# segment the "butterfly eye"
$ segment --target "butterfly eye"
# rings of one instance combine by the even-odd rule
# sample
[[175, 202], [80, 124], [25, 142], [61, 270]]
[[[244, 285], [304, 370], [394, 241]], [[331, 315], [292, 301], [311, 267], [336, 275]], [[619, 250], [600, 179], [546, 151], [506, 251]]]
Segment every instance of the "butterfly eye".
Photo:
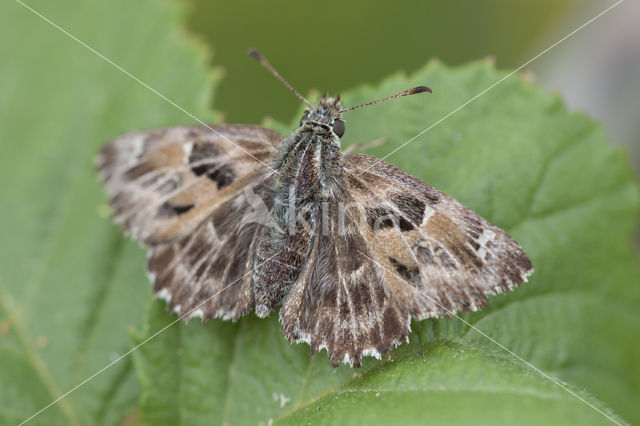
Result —
[[337, 119], [336, 119], [333, 124], [333, 130], [335, 134], [339, 137], [343, 137], [345, 130], [345, 125], [343, 120]]
[[304, 121], [308, 118], [310, 113], [309, 111], [305, 111], [305, 112], [302, 117], [300, 121], [300, 125], [302, 125]]

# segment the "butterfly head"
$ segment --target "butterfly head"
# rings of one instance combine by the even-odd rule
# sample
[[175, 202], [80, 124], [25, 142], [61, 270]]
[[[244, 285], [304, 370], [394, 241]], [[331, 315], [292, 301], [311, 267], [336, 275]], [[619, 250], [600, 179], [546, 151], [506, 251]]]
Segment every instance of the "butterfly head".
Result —
[[345, 131], [345, 124], [341, 114], [342, 106], [339, 94], [334, 98], [325, 93], [314, 108], [308, 108], [303, 115], [300, 122], [300, 126], [307, 124], [319, 126], [332, 130], [338, 138], [342, 137]]
[[300, 127], [306, 124], [319, 126], [328, 129], [332, 129], [333, 133], [339, 138], [343, 136], [345, 130], [344, 121], [342, 118], [342, 112], [350, 111], [399, 97], [425, 92], [431, 93], [431, 88], [424, 86], [418, 86], [395, 94], [391, 96], [343, 109], [341, 103], [339, 95], [334, 98], [330, 97], [326, 92], [315, 107], [303, 96], [288, 83], [259, 52], [254, 49], [250, 49], [248, 55], [253, 57], [257, 60], [309, 107], [305, 112], [300, 122]]

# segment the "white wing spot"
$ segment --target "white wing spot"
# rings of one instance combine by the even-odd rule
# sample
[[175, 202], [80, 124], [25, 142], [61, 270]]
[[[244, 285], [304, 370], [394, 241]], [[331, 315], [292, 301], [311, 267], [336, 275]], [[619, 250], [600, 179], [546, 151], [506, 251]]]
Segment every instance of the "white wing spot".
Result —
[[352, 365], [351, 364], [351, 362], [349, 354], [345, 354], [343, 359], [343, 363], [346, 364]]
[[169, 304], [172, 298], [172, 297], [168, 290], [165, 287], [155, 294], [157, 298], [164, 300]]
[[190, 313], [190, 318], [194, 317], [203, 318], [204, 314], [203, 310], [201, 309], [197, 309]]
[[479, 258], [480, 258], [484, 261], [486, 259], [487, 251], [485, 247], [487, 242], [491, 241], [495, 238], [496, 234], [492, 231], [488, 229], [485, 229], [482, 234], [478, 237], [477, 242], [480, 246], [476, 252]]
[[189, 163], [189, 159], [193, 148], [193, 142], [188, 142], [183, 145], [183, 149], [184, 153], [183, 160], [184, 164], [188, 164]]
[[435, 212], [435, 210], [429, 206], [425, 206], [424, 212], [423, 213], [423, 217], [421, 222], [420, 227], [424, 226], [430, 218]]
[[371, 356], [379, 360], [382, 359], [380, 354], [379, 351], [374, 348], [367, 348], [362, 351], [362, 355], [365, 356]]
[[495, 237], [495, 233], [489, 229], [485, 229], [482, 234], [483, 235], [480, 235], [477, 241], [481, 246], [483, 246], [489, 241], [494, 239]]
[[137, 163], [139, 159], [142, 155], [144, 151], [144, 146], [145, 138], [143, 135], [139, 135], [132, 141], [131, 156], [129, 163], [133, 164]]

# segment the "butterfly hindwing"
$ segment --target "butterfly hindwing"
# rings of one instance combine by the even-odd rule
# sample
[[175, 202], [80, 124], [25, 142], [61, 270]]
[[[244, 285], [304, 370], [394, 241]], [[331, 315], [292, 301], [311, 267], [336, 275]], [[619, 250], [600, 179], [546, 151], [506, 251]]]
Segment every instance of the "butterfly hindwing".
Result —
[[107, 188], [115, 220], [121, 223], [126, 233], [148, 245], [154, 245], [177, 240], [189, 234], [218, 206], [232, 198], [246, 186], [264, 174], [264, 170], [273, 157], [282, 139], [279, 133], [257, 126], [222, 125], [213, 127], [201, 126], [181, 126], [143, 132], [128, 133], [115, 139], [102, 149], [98, 157], [98, 171]]
[[379, 358], [408, 338], [410, 316], [394, 294], [392, 286], [383, 277], [373, 259], [370, 246], [358, 229], [358, 220], [351, 214], [344, 215], [341, 221], [339, 203], [331, 202], [321, 217], [311, 253], [301, 274], [284, 301], [280, 313], [283, 331], [288, 340], [297, 342], [302, 341], [309, 343], [313, 354], [320, 349], [326, 349], [332, 364], [337, 367], [342, 361], [359, 367], [362, 355], [371, 355]]

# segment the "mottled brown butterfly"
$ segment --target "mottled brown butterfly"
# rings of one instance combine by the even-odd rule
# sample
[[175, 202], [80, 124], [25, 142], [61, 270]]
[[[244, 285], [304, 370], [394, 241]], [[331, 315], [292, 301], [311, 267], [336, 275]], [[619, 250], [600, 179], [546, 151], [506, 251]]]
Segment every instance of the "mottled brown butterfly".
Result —
[[370, 103], [343, 110], [339, 97], [323, 96], [315, 107], [292, 88], [258, 52], [251, 50], [251, 54], [309, 106], [294, 133], [286, 139], [275, 131], [252, 125], [177, 127], [125, 134], [107, 144], [98, 156], [98, 171], [107, 188], [114, 216], [128, 234], [150, 248], [148, 266], [155, 294], [165, 300], [171, 309], [185, 318], [200, 316], [205, 321], [214, 317], [235, 320], [253, 310], [261, 318], [278, 309], [284, 335], [289, 341], [310, 343], [312, 353], [325, 348], [334, 367], [342, 362], [359, 367], [363, 354], [380, 358], [409, 338], [410, 321], [476, 310], [487, 304], [487, 295], [509, 291], [523, 282], [533, 270], [531, 262], [519, 245], [506, 233], [450, 197], [382, 160], [367, 155], [342, 153], [339, 142], [346, 129], [341, 113], [392, 98], [431, 90], [422, 86]]

